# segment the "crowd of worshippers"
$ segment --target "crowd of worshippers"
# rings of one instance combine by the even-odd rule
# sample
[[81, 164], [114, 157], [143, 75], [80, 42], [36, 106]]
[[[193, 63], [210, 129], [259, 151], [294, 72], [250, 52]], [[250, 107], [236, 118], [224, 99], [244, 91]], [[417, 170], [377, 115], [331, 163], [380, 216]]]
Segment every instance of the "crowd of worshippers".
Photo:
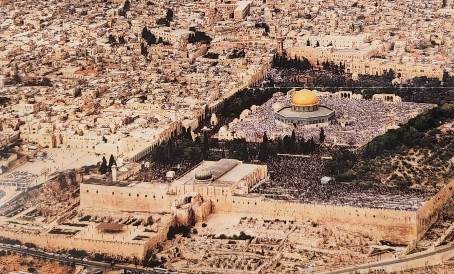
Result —
[[268, 72], [266, 83], [271, 84], [276, 84], [282, 87], [291, 86], [300, 86], [302, 84], [310, 86], [316, 86], [333, 87], [344, 86], [347, 80], [346, 75], [332, 71], [327, 70], [311, 69], [303, 71], [293, 68], [289, 69], [273, 68]]
[[270, 175], [270, 179], [262, 183], [252, 190], [253, 192], [264, 194], [268, 197], [273, 199], [294, 200], [310, 203], [321, 203], [333, 205], [348, 205], [361, 207], [380, 208], [395, 208], [407, 210], [416, 210], [426, 198], [433, 194], [428, 191], [413, 189], [404, 189], [392, 187], [377, 183], [365, 183], [337, 182], [333, 180], [325, 182], [322, 179], [324, 176], [326, 160], [322, 159], [319, 155], [306, 156], [290, 155], [283, 155], [271, 158], [268, 162], [268, 170]]
[[[335, 119], [328, 125], [324, 127], [326, 138], [325, 142], [329, 144], [356, 146], [361, 146], [369, 142], [378, 135], [385, 133], [388, 128], [404, 124], [410, 119], [431, 108], [433, 105], [408, 102], [392, 103], [381, 101], [360, 99], [340, 98], [336, 96], [319, 96], [320, 105], [325, 106], [335, 111]], [[289, 96], [282, 95], [280, 96], [274, 96], [264, 104], [251, 111], [248, 115], [229, 124], [228, 130], [235, 133], [249, 141], [253, 141], [260, 142], [265, 131], [269, 139], [283, 138], [283, 136], [290, 136], [295, 129], [297, 137], [303, 137], [307, 139], [313, 138], [318, 141], [320, 128], [301, 125], [286, 124], [275, 119], [275, 103], [280, 103], [282, 107], [290, 106], [290, 100]]]
[[[167, 182], [171, 179], [176, 178], [177, 178], [185, 173], [195, 166], [198, 162], [187, 160], [183, 160], [176, 163], [172, 163], [150, 162], [144, 162], [142, 165], [141, 171], [135, 179], [139, 179], [144, 181]], [[172, 176], [172, 178], [167, 177], [169, 171], [173, 171], [175, 172]]]

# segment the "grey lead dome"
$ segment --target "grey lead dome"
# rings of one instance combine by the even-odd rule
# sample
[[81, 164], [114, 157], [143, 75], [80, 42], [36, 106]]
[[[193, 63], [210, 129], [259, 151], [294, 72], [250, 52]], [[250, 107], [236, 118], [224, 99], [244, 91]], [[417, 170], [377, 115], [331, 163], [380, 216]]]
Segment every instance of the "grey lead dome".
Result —
[[195, 179], [201, 181], [207, 181], [212, 179], [213, 177], [211, 170], [203, 168], [195, 171]]

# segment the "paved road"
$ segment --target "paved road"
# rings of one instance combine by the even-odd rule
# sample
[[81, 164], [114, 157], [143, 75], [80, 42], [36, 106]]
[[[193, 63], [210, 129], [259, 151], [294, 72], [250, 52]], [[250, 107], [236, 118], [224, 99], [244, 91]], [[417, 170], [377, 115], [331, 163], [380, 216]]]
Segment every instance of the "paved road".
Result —
[[[61, 254], [48, 253], [40, 250], [27, 248], [23, 246], [4, 244], [0, 243], [0, 249], [26, 254], [33, 257], [67, 263], [89, 267], [96, 267], [106, 269], [111, 269], [111, 264], [109, 263], [94, 261], [80, 259]], [[389, 265], [401, 263], [428, 257], [449, 251], [454, 251], [454, 244], [441, 246], [431, 251], [426, 251], [410, 255], [403, 258], [360, 265], [329, 272], [325, 272], [326, 274], [330, 274], [353, 273], [360, 270], [369, 269], [367, 268], [383, 267]], [[142, 273], [152, 274], [159, 273], [165, 273], [169, 274], [174, 273], [163, 269], [136, 267], [131, 265], [115, 264], [114, 269], [119, 270], [124, 270], [139, 271]]]
[[425, 251], [413, 254], [402, 258], [391, 260], [383, 261], [356, 266], [329, 272], [324, 272], [327, 274], [335, 274], [348, 273], [352, 273], [356, 271], [372, 268], [388, 266], [389, 265], [401, 263], [428, 257], [449, 251], [454, 251], [454, 244], [448, 244], [450, 245], [441, 246], [431, 251]]
[[[0, 249], [11, 251], [28, 255], [33, 257], [38, 258], [61, 262], [78, 265], [89, 267], [95, 267], [105, 269], [112, 269], [111, 264], [103, 262], [87, 260], [83, 260], [78, 258], [71, 257], [67, 255], [61, 254], [48, 253], [37, 249], [33, 249], [22, 246], [5, 244], [0, 243]], [[129, 265], [115, 264], [113, 269], [118, 270], [127, 270], [136, 271], [147, 274], [164, 273], [170, 274], [174, 272], [172, 272], [162, 269], [137, 267]]]

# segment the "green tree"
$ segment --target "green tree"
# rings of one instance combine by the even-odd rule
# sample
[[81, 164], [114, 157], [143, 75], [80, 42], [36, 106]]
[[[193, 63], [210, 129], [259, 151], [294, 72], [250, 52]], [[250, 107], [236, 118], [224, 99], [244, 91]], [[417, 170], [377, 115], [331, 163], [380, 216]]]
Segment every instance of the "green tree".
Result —
[[111, 34], [108, 36], [108, 43], [112, 45], [116, 45], [117, 43], [117, 41], [115, 37]]
[[109, 160], [109, 165], [108, 165], [110, 169], [113, 165], [117, 165], [116, 162], [116, 161], [113, 155], [111, 153]]
[[103, 155], [102, 162], [99, 168], [99, 172], [102, 174], [106, 174], [104, 173], [108, 172], [109, 168], [107, 164], [107, 161], [105, 157]]
[[269, 144], [268, 138], [266, 132], [265, 132], [263, 136], [263, 139], [261, 144], [260, 145], [258, 159], [263, 162], [266, 162], [268, 159], [269, 154], [268, 147], [268, 142]]
[[324, 143], [326, 137], [325, 134], [323, 126], [321, 129], [320, 127], [319, 141], [320, 143]]
[[170, 22], [171, 21], [173, 20], [174, 14], [173, 10], [169, 9], [167, 9], [166, 12], [166, 20]]
[[290, 140], [290, 151], [293, 153], [297, 152], [296, 151], [296, 135], [295, 130], [292, 130], [292, 132]]
[[202, 147], [203, 158], [206, 159], [208, 158], [209, 146], [209, 141], [208, 132], [206, 131], [204, 131], [203, 136], [203, 149]]

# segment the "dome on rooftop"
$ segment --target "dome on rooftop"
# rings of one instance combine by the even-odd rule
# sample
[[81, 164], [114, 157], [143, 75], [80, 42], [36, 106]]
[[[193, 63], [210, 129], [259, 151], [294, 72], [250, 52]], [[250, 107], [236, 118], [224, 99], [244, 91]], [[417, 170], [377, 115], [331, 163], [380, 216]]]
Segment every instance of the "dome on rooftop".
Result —
[[203, 168], [195, 171], [195, 179], [199, 181], [208, 181], [212, 179], [213, 175], [212, 176], [211, 170]]
[[317, 105], [318, 103], [318, 99], [315, 92], [312, 91], [307, 89], [302, 89], [304, 90], [298, 90], [293, 93], [292, 98], [292, 104], [295, 106], [310, 106]]

